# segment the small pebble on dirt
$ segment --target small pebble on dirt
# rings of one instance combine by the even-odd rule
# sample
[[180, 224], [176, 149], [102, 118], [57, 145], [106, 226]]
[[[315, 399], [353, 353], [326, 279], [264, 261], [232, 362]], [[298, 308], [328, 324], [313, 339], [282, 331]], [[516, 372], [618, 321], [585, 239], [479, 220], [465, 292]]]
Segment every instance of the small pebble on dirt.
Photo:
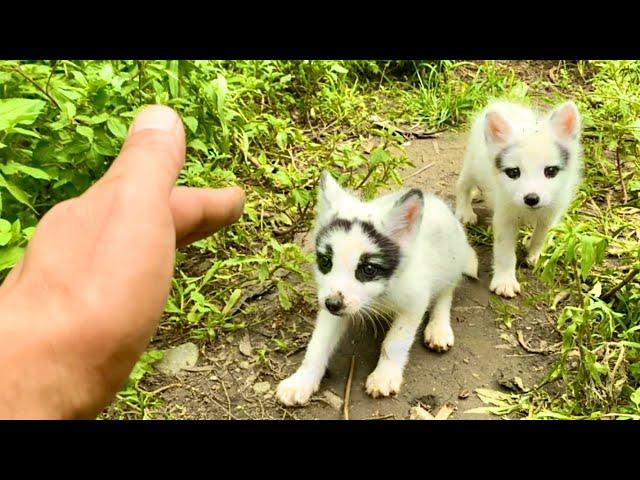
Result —
[[268, 392], [271, 388], [271, 387], [270, 383], [265, 381], [266, 382], [259, 382], [255, 384], [254, 383], [253, 389], [256, 394], [264, 394]]
[[198, 347], [194, 344], [189, 342], [167, 350], [163, 350], [163, 358], [155, 364], [155, 368], [166, 375], [177, 375], [183, 368], [194, 366], [197, 362], [199, 355]]
[[462, 389], [464, 390], [461, 390], [458, 396], [458, 398], [463, 399], [465, 399], [469, 397], [470, 395], [470, 391], [466, 389]]
[[331, 405], [331, 407], [338, 411], [340, 411], [343, 405], [343, 399], [339, 396], [329, 390], [325, 390], [322, 395], [324, 400]]

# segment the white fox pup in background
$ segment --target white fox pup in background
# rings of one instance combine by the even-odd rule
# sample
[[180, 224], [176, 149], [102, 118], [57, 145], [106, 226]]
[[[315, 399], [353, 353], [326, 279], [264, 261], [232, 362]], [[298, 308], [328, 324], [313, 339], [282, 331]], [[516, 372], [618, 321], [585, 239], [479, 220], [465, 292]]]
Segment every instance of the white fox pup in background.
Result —
[[528, 248], [527, 261], [532, 266], [537, 262], [548, 230], [557, 223], [571, 202], [581, 177], [580, 115], [573, 101], [564, 103], [543, 117], [520, 105], [506, 102], [495, 102], [486, 107], [476, 118], [471, 128], [463, 166], [456, 188], [456, 217], [466, 224], [476, 224], [477, 217], [472, 208], [472, 189], [478, 186], [493, 214], [493, 277], [489, 289], [500, 296], [513, 297], [521, 291], [516, 277], [516, 245], [519, 226], [526, 223], [535, 226]]
[[332, 353], [346, 329], [355, 321], [381, 312], [392, 313], [395, 318], [384, 340], [377, 366], [366, 381], [366, 391], [374, 397], [398, 394], [403, 378], [403, 371], [417, 330], [427, 309], [431, 307], [430, 320], [424, 331], [424, 343], [431, 349], [445, 351], [453, 345], [454, 337], [450, 322], [450, 310], [454, 290], [463, 273], [477, 278], [477, 256], [467, 241], [464, 230], [451, 211], [441, 200], [418, 189], [408, 189], [385, 195], [369, 202], [363, 202], [351, 193], [343, 190], [326, 171], [321, 178], [315, 230], [316, 263], [314, 268], [319, 304], [316, 324], [302, 364], [294, 374], [280, 383], [276, 393], [278, 400], [286, 405], [304, 405], [318, 389]]

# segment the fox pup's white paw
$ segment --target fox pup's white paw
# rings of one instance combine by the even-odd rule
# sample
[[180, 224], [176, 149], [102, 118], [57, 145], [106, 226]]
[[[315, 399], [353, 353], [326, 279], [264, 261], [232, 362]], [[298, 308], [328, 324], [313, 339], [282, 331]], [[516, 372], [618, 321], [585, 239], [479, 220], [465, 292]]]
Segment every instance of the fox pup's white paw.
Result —
[[493, 277], [490, 286], [490, 290], [498, 295], [509, 298], [515, 297], [521, 291], [519, 282], [516, 279], [514, 274], [508, 273], [496, 274]]
[[526, 258], [526, 260], [527, 264], [531, 267], [535, 267], [537, 263], [540, 256], [540, 252], [533, 252], [535, 253], [530, 253]]
[[395, 395], [399, 392], [403, 377], [402, 369], [392, 362], [386, 362], [378, 365], [374, 371], [368, 376], [366, 383], [366, 392], [374, 398], [382, 397], [386, 397], [391, 395]]
[[464, 209], [458, 209], [455, 214], [456, 218], [463, 224], [467, 225], [475, 225], [477, 222], [477, 216], [471, 207]]
[[302, 371], [298, 371], [291, 376], [284, 380], [278, 385], [276, 393], [276, 398], [283, 404], [287, 406], [296, 406], [306, 404], [314, 393], [318, 390], [319, 384], [315, 376], [307, 372]]
[[442, 323], [437, 323], [430, 321], [427, 325], [424, 331], [424, 342], [427, 347], [438, 352], [446, 352], [454, 343], [454, 334], [450, 325]]

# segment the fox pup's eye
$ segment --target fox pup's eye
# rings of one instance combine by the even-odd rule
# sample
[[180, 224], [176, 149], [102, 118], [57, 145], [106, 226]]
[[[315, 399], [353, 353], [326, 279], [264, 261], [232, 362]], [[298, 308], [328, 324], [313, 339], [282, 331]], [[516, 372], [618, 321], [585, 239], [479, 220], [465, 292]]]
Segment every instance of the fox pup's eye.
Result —
[[364, 280], [370, 280], [376, 277], [379, 272], [377, 267], [375, 265], [368, 263], [364, 263], [366, 264], [362, 264], [358, 267], [359, 273], [359, 277]]
[[544, 169], [544, 173], [547, 178], [551, 178], [555, 177], [558, 173], [559, 172], [559, 168], [555, 166], [549, 166]]
[[319, 254], [317, 257], [317, 263], [320, 271], [324, 274], [328, 273], [331, 270], [332, 266], [332, 261], [331, 257], [327, 255]]
[[370, 277], [375, 276], [376, 272], [377, 274], [377, 269], [374, 265], [370, 264], [366, 264], [363, 268], [363, 272], [365, 275]]
[[516, 167], [517, 168], [508, 168], [504, 170], [504, 172], [508, 177], [512, 179], [516, 179], [519, 178], [520, 174], [520, 169]]

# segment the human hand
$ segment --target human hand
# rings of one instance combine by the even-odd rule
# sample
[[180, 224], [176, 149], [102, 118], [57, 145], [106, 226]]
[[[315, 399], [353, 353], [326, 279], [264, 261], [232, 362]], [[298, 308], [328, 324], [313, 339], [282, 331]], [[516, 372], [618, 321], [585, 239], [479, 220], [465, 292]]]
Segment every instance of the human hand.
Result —
[[152, 105], [136, 117], [120, 154], [103, 177], [82, 195], [54, 206], [40, 221], [22, 259], [10, 273], [0, 288], [0, 418], [95, 418], [124, 384], [131, 370], [151, 339], [169, 295], [176, 248], [205, 237], [237, 220], [243, 211], [244, 193], [240, 188], [200, 189], [174, 186], [185, 158], [185, 136], [182, 122], [172, 109]]

